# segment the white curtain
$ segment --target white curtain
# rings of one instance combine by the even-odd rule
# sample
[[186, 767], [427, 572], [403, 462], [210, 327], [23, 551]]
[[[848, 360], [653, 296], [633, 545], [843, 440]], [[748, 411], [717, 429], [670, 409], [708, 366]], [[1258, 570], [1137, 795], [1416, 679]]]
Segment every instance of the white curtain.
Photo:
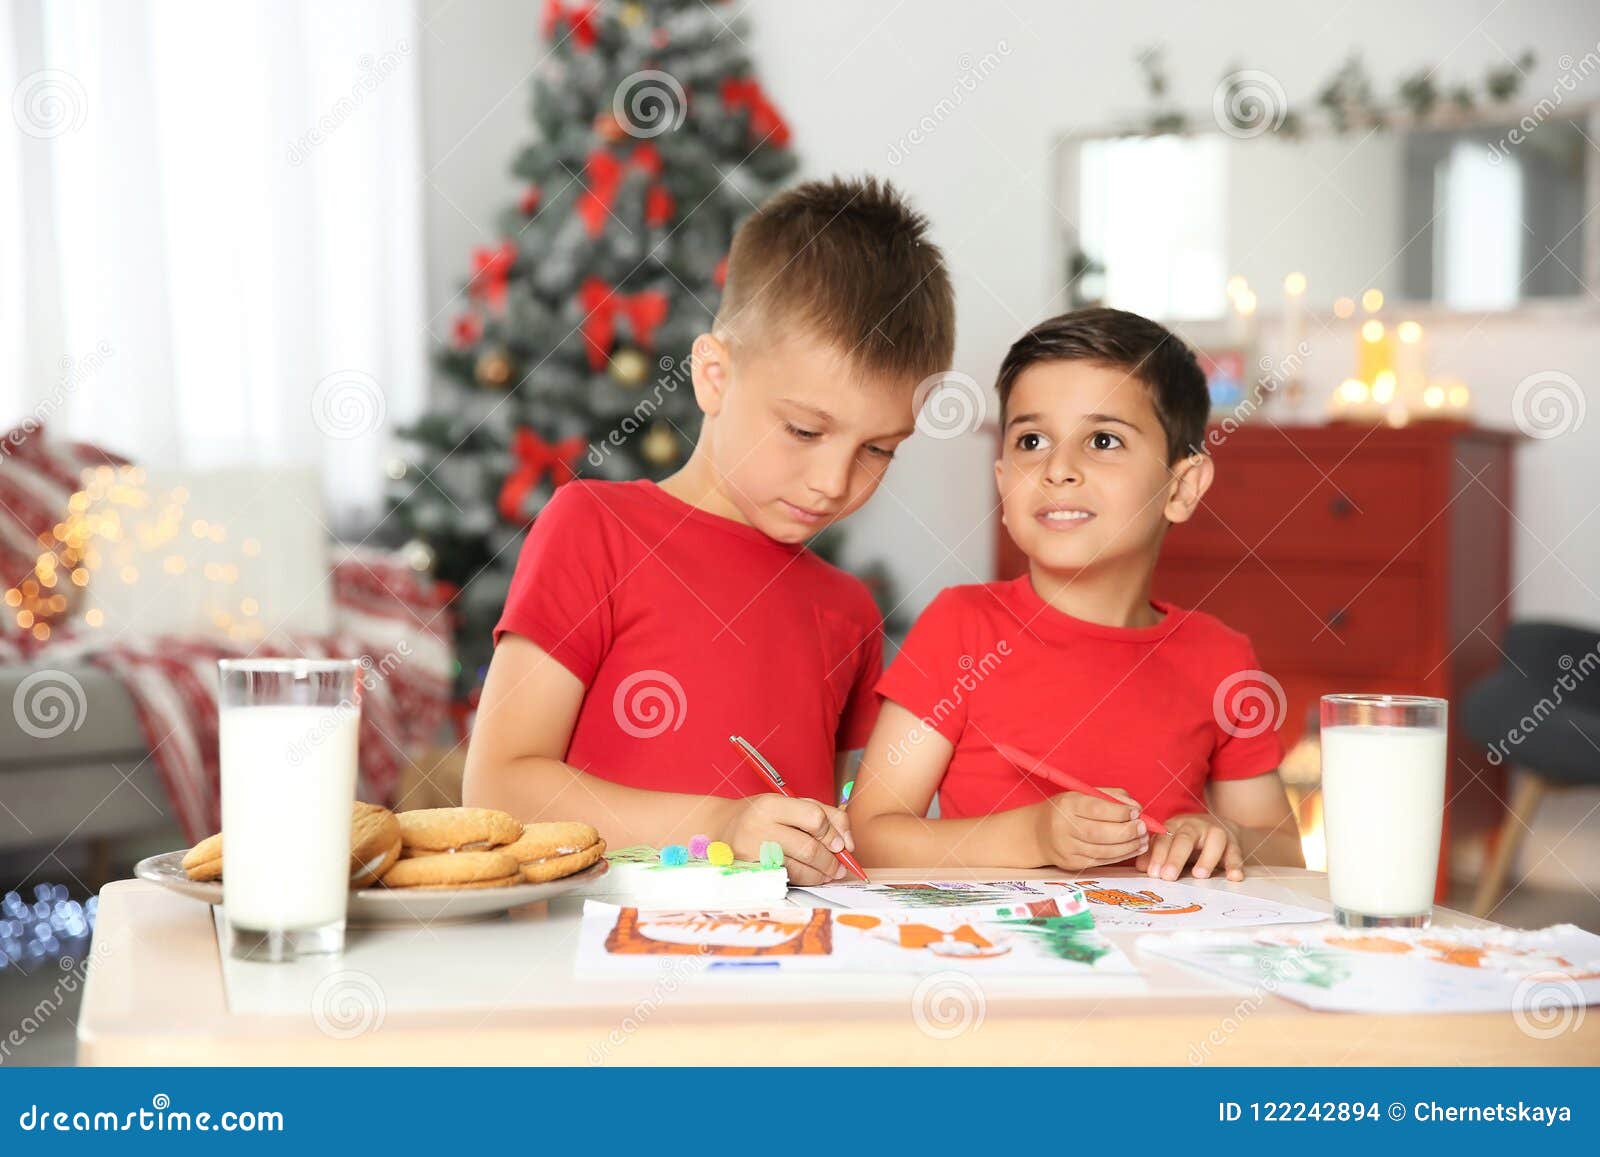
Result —
[[7, 427], [32, 416], [55, 432], [95, 442], [152, 466], [316, 465], [333, 528], [358, 533], [379, 513], [390, 430], [419, 411], [426, 387], [417, 12], [411, 0], [13, 0], [0, 13], [0, 94], [9, 99], [0, 130], [0, 414]]

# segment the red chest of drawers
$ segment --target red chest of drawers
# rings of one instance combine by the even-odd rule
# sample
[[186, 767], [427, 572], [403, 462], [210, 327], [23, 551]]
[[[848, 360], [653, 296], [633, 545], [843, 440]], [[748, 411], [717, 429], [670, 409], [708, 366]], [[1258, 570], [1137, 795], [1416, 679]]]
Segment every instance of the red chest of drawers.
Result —
[[[1154, 597], [1208, 612], [1250, 636], [1262, 667], [1282, 684], [1288, 702], [1282, 739], [1291, 747], [1313, 722], [1320, 695], [1337, 692], [1376, 692], [1433, 695], [1456, 702], [1463, 689], [1496, 666], [1510, 600], [1511, 460], [1514, 436], [1455, 423], [1422, 423], [1400, 429], [1341, 424], [1318, 427], [1244, 426], [1212, 444], [1217, 477], [1194, 520], [1169, 530], [1154, 582]], [[1505, 791], [1503, 774], [1452, 727], [1445, 843], [1498, 822]], [[998, 547], [1001, 578], [1023, 573], [1026, 563], [1001, 527]]]

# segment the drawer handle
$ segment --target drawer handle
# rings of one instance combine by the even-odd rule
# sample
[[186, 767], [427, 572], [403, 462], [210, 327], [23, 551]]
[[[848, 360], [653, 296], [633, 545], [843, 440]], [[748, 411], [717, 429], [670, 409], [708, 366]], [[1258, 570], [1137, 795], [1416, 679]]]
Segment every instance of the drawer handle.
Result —
[[1347, 608], [1339, 608], [1325, 615], [1325, 622], [1327, 627], [1335, 630], [1340, 629], [1347, 625], [1349, 617]]
[[1355, 512], [1355, 506], [1344, 494], [1340, 494], [1331, 500], [1329, 507], [1330, 512], [1334, 518], [1346, 518]]

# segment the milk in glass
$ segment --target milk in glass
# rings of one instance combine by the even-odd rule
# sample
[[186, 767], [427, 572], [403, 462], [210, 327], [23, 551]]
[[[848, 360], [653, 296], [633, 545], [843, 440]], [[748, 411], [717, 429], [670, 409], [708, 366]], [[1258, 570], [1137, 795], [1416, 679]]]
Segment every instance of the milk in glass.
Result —
[[1323, 801], [1330, 897], [1337, 909], [1364, 917], [1408, 917], [1431, 912], [1437, 872], [1446, 774], [1446, 733], [1444, 728], [1377, 724], [1324, 726], [1321, 735]]

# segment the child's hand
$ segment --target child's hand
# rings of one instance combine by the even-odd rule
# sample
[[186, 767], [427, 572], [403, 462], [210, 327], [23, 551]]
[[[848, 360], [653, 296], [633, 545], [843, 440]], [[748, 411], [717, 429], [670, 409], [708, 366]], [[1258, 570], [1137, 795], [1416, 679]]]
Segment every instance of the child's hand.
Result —
[[1041, 855], [1047, 862], [1068, 870], [1079, 870], [1116, 863], [1146, 851], [1149, 846], [1149, 834], [1136, 818], [1140, 810], [1138, 803], [1118, 788], [1101, 788], [1127, 804], [1115, 803], [1077, 792], [1063, 792], [1033, 806], [1037, 812], [1036, 831]]
[[733, 801], [729, 821], [723, 837], [739, 860], [760, 860], [760, 843], [771, 840], [782, 846], [791, 885], [800, 886], [823, 884], [845, 877], [847, 870], [835, 856], [840, 850], [855, 850], [845, 813], [840, 809], [809, 799], [793, 799], [770, 792]]
[[1238, 831], [1232, 824], [1207, 813], [1190, 813], [1172, 816], [1166, 822], [1169, 834], [1156, 837], [1147, 851], [1136, 860], [1135, 867], [1155, 878], [1176, 881], [1193, 855], [1193, 875], [1198, 878], [1208, 878], [1221, 862], [1229, 881], [1244, 880], [1243, 857]]

